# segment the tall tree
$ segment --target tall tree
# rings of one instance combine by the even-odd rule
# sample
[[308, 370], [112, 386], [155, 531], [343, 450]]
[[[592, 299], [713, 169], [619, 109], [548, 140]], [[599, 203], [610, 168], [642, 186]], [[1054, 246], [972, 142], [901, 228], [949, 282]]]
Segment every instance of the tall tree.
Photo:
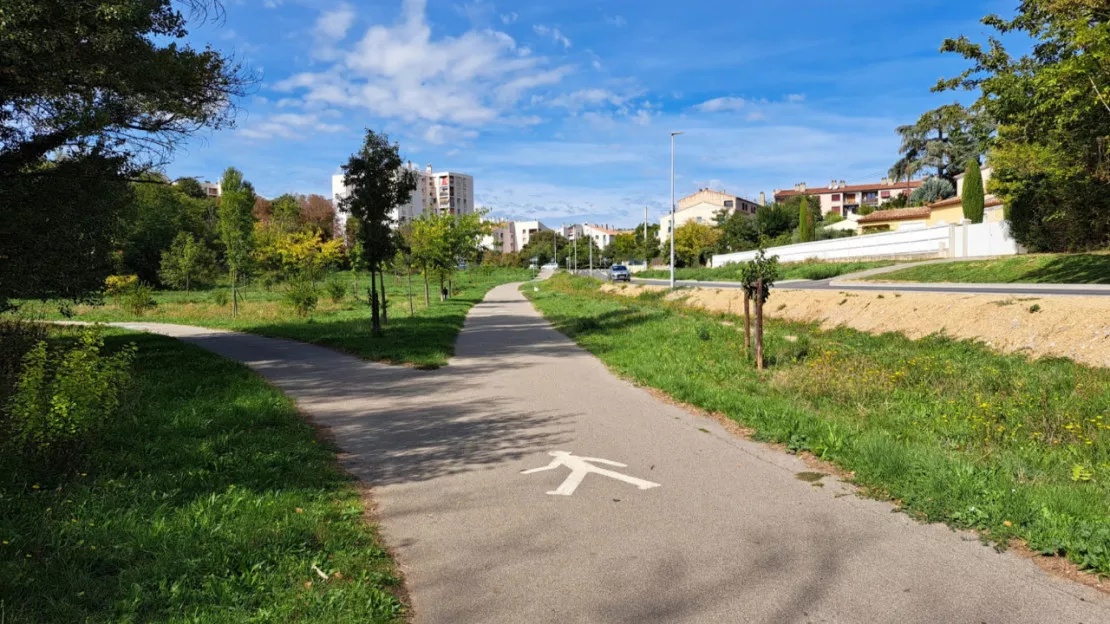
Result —
[[159, 279], [162, 253], [170, 247], [178, 233], [185, 231], [200, 236], [203, 231], [203, 226], [194, 207], [199, 200], [189, 197], [157, 175], [144, 175], [141, 180], [133, 185], [134, 201], [128, 215], [127, 226], [121, 245], [123, 272], [137, 275], [143, 282], [156, 283]]
[[201, 240], [197, 240], [192, 233], [179, 232], [170, 246], [162, 255], [160, 277], [163, 282], [175, 288], [184, 288], [187, 294], [193, 284], [206, 281], [216, 272], [216, 256]]
[[814, 239], [815, 229], [815, 220], [806, 197], [803, 195], [799, 203], [799, 214], [798, 237], [798, 242], [809, 242]]
[[302, 200], [301, 211], [301, 222], [306, 226], [315, 228], [322, 232], [326, 238], [332, 238], [336, 236], [336, 211], [331, 200], [316, 194], [311, 194]]
[[450, 244], [449, 217], [433, 212], [411, 221], [405, 231], [407, 244], [411, 251], [414, 266], [419, 268], [424, 278], [425, 306], [430, 305], [429, 280], [431, 275], [439, 274], [440, 268], [450, 262], [451, 252]]
[[713, 252], [720, 236], [720, 230], [705, 224], [700, 224], [693, 221], [689, 221], [676, 229], [674, 233], [675, 239], [675, 249], [678, 260], [683, 266], [698, 266], [703, 265]]
[[365, 260], [371, 275], [371, 331], [375, 336], [381, 333], [379, 299], [375, 279], [381, 276], [383, 264], [395, 254], [391, 212], [409, 201], [416, 186], [415, 175], [404, 167], [397, 143], [390, 143], [388, 136], [367, 130], [363, 147], [343, 165], [344, 183], [348, 191], [340, 207], [359, 222], [358, 235], [363, 245]]
[[[224, 127], [232, 121], [231, 97], [242, 94], [246, 84], [239, 66], [212, 49], [197, 51], [186, 43], [186, 18], [177, 5], [201, 11], [215, 2], [155, 0], [5, 0], [0, 13], [0, 177], [0, 308], [13, 296], [36, 298], [59, 297], [78, 299], [94, 296], [111, 270], [109, 241], [118, 235], [127, 202], [119, 199], [129, 191], [119, 184], [167, 158], [177, 144], [199, 129]], [[64, 227], [72, 236], [58, 234]]]
[[248, 271], [254, 235], [254, 219], [252, 213], [255, 198], [253, 187], [244, 180], [242, 173], [233, 168], [227, 168], [222, 180], [222, 193], [219, 206], [219, 227], [220, 237], [225, 249], [225, 259], [232, 285], [232, 317], [237, 316], [239, 296], [238, 292], [240, 281]]
[[301, 211], [301, 198], [291, 194], [285, 194], [273, 199], [270, 218], [272, 224], [279, 232], [288, 233], [298, 230], [302, 226]]
[[978, 160], [972, 159], [968, 163], [963, 184], [962, 202], [964, 217], [968, 219], [973, 223], [982, 223], [985, 210], [985, 194], [982, 173]]
[[[979, 91], [977, 104], [999, 123], [990, 154], [992, 173], [989, 190], [1004, 201], [1015, 239], [1035, 251], [1076, 250], [1103, 247], [1110, 241], [1110, 160], [1107, 156], [1110, 120], [1110, 11], [1103, 0], [1022, 0], [1014, 17], [1008, 20], [991, 14], [982, 22], [1007, 39], [992, 35], [985, 46], [962, 36], [944, 41], [941, 50], [962, 55], [971, 66], [957, 77], [939, 81], [934, 90], [962, 89]], [[1030, 51], [1015, 58], [1005, 49], [1012, 42]]]
[[986, 150], [994, 125], [980, 107], [966, 108], [955, 102], [924, 113], [915, 123], [898, 127], [897, 132], [901, 136], [900, 159], [891, 167], [890, 176], [896, 179], [908, 179], [923, 170], [930, 169], [938, 176], [954, 183], [957, 175], [963, 172], [966, 164], [970, 158], [978, 159]]

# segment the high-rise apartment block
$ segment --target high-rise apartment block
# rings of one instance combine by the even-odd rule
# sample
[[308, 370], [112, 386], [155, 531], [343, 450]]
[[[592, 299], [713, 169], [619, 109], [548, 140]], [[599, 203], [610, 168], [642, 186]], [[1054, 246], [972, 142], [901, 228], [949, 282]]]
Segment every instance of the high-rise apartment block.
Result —
[[[419, 169], [410, 162], [403, 167], [407, 171], [412, 172], [416, 179], [416, 187], [412, 193], [409, 202], [394, 210], [391, 216], [397, 225], [420, 217], [433, 211], [440, 214], [455, 215], [469, 214], [474, 212], [474, 180], [472, 176], [456, 172], [434, 172], [430, 163], [423, 169]], [[346, 220], [349, 215], [339, 210], [343, 198], [347, 195], [348, 191], [343, 182], [344, 175], [338, 174], [332, 177], [332, 186], [333, 200], [337, 209], [337, 220], [341, 228], [345, 227]]]

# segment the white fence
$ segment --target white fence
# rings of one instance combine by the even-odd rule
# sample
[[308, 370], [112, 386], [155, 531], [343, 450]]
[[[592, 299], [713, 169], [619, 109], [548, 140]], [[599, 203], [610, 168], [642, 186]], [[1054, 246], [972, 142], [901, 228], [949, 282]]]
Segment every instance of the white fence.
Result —
[[[768, 256], [778, 256], [781, 262], [799, 262], [807, 260], [832, 260], [874, 258], [953, 258], [1012, 255], [1025, 252], [1010, 235], [1008, 225], [1005, 221], [992, 223], [948, 225], [940, 225], [921, 229], [864, 235], [776, 247], [767, 249]], [[714, 255], [710, 263], [713, 268], [727, 264], [748, 261], [755, 257], [755, 250], [735, 253]]]

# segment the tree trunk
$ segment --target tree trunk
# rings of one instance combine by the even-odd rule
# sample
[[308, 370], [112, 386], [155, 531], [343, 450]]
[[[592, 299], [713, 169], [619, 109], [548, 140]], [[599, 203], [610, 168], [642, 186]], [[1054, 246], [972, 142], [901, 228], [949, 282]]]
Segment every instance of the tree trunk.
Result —
[[425, 302], [426, 307], [430, 306], [430, 287], [426, 267], [423, 271], [424, 282], [424, 286]]
[[353, 281], [353, 286], [354, 296], [357, 301], [359, 293], [358, 284], [358, 274], [357, 269], [352, 269]]
[[447, 294], [444, 288], [444, 280], [441, 274], [439, 282], [441, 301], [447, 301]]
[[237, 317], [238, 309], [238, 299], [237, 278], [237, 274], [233, 273], [232, 280], [233, 297], [232, 298], [232, 314], [233, 318]]
[[187, 271], [185, 275], [186, 279], [186, 294], [189, 294], [190, 290], [190, 277], [188, 272]]
[[407, 287], [408, 297], [410, 312], [410, 318], [414, 318], [413, 296], [411, 274], [411, 267], [409, 267], [407, 271]]
[[757, 370], [761, 371], [764, 369], [763, 332], [763, 278], [757, 279], [757, 291], [755, 303], [755, 346]]
[[746, 356], [750, 356], [751, 352], [751, 329], [750, 306], [750, 297], [747, 296], [747, 292], [745, 290], [744, 305], [744, 320], [745, 342], [745, 352]]
[[379, 270], [379, 277], [381, 294], [382, 320], [382, 324], [384, 325], [388, 324], [388, 303], [386, 291], [386, 285], [383, 272]]
[[372, 329], [372, 336], [378, 336], [381, 334], [381, 329], [379, 313], [379, 302], [376, 281], [375, 282], [376, 268], [371, 265], [370, 274], [371, 278], [370, 301], [372, 316], [371, 315]]

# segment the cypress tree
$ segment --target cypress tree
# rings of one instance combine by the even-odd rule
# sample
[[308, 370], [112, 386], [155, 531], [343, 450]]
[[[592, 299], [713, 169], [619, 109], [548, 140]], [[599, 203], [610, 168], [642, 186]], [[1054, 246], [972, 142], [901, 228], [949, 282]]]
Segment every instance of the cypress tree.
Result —
[[974, 223], [981, 223], [984, 217], [985, 205], [985, 193], [981, 169], [977, 158], [971, 158], [968, 163], [963, 185], [962, 203], [964, 217]]
[[798, 238], [799, 242], [811, 242], [814, 238], [815, 223], [813, 215], [810, 211], [808, 205], [808, 197], [802, 196], [799, 202], [799, 234]]

